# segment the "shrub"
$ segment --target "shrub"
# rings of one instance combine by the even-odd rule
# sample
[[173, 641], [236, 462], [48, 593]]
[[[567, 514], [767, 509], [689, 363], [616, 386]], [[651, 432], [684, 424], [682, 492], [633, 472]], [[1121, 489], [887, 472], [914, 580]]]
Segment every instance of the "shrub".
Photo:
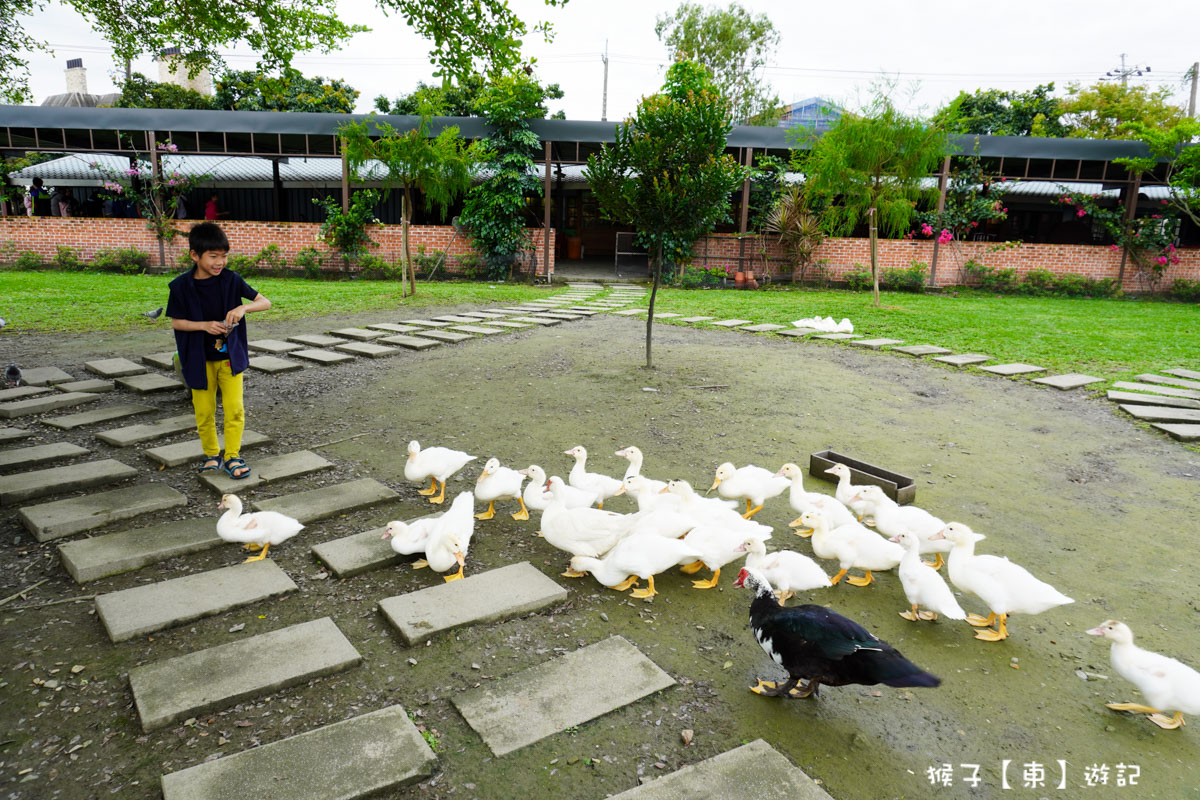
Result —
[[873, 288], [873, 281], [871, 272], [860, 264], [854, 264], [852, 269], [844, 274], [844, 279], [849, 289], [853, 291], [862, 291]]
[[82, 270], [85, 266], [84, 262], [80, 259], [76, 249], [65, 246], [58, 246], [52, 262], [55, 268], [65, 271], [75, 271]]
[[697, 268], [688, 266], [684, 268], [677, 281], [680, 288], [688, 289], [713, 287], [720, 286], [726, 276], [725, 270], [721, 268]]
[[418, 245], [414, 261], [415, 270], [418, 276], [427, 278], [432, 276], [434, 269], [440, 264], [444, 263], [445, 257], [445, 252], [435, 249], [427, 251], [424, 245]]
[[150, 265], [151, 258], [149, 253], [132, 247], [122, 248], [104, 249], [96, 251], [92, 258], [92, 267], [102, 271], [111, 271], [129, 274], [144, 272]]
[[257, 263], [255, 257], [237, 254], [230, 254], [226, 263], [226, 267], [238, 273], [244, 277], [249, 277], [254, 275], [257, 271]]
[[184, 249], [178, 256], [176, 260], [178, 268], [182, 270], [186, 270], [190, 269], [195, 265], [191, 257], [191, 251], [188, 249]]
[[15, 257], [13, 263], [16, 268], [22, 270], [32, 270], [41, 269], [44, 265], [42, 257], [37, 253], [33, 251], [24, 251]]
[[1193, 280], [1176, 278], [1168, 290], [1168, 295], [1172, 298], [1187, 302], [1200, 302], [1200, 280]]
[[480, 257], [476, 255], [466, 255], [459, 258], [459, 265], [461, 270], [462, 276], [468, 280], [473, 280], [477, 278], [482, 261]]
[[393, 262], [389, 262], [385, 259], [371, 254], [364, 254], [359, 257], [358, 262], [361, 277], [370, 280], [393, 280], [400, 281], [404, 280], [403, 258], [398, 258]]
[[1035, 269], [1027, 272], [1018, 290], [1022, 293], [1038, 296], [1055, 294], [1056, 278], [1053, 273], [1045, 269]]
[[312, 279], [316, 279], [321, 278], [323, 274], [322, 270], [323, 258], [320, 252], [315, 248], [309, 246], [298, 251], [294, 259], [294, 264], [303, 270], [305, 277]]
[[925, 289], [928, 271], [928, 265], [914, 261], [909, 268], [885, 268], [881, 277], [881, 284], [888, 289], [902, 291], [921, 292]]

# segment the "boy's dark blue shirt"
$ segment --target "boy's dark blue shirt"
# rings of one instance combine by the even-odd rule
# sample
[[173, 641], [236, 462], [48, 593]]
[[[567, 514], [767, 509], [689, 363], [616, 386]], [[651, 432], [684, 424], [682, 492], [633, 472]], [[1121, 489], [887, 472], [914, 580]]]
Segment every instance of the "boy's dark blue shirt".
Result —
[[[218, 275], [208, 280], [217, 284], [223, 310], [216, 317], [205, 313], [192, 268], [175, 278], [169, 285], [169, 297], [165, 312], [169, 318], [196, 321], [223, 320], [227, 312], [242, 304], [242, 299], [253, 300], [258, 294], [239, 274], [227, 268]], [[207, 335], [201, 331], [175, 331], [175, 339], [186, 384], [192, 389], [207, 389], [207, 380], [205, 343]], [[241, 322], [229, 332], [226, 340], [232, 374], [241, 374], [248, 366], [248, 342], [245, 317]]]

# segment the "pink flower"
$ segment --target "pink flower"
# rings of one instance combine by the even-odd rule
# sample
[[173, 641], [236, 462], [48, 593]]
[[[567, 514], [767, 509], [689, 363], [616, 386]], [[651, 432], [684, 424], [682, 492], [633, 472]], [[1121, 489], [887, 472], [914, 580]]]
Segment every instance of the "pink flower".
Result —
[[1167, 249], [1167, 250], [1172, 252], [1176, 249], [1174, 244], [1172, 243], [1173, 244], [1168, 244]]
[[1156, 215], [1151, 215], [1151, 218], [1156, 219], [1160, 219], [1162, 218], [1161, 215], [1160, 215], [1154, 214]]
[[141, 173], [138, 167], [129, 167], [124, 173], [132, 177], [139, 177]]
[[969, 226], [973, 228], [978, 226], [978, 222], [974, 221], [972, 221]]
[[1161, 200], [1161, 205], [1168, 205], [1169, 200]]
[[1077, 211], [1077, 215], [1078, 217], [1082, 217], [1086, 215], [1086, 210], [1080, 207]]
[[1168, 259], [1164, 256], [1160, 256], [1155, 260], [1161, 265], [1165, 265], [1168, 263]]
[[1003, 208], [1002, 209], [1002, 213], [1007, 213], [1008, 211], [1007, 207]]
[[109, 191], [117, 193], [123, 193], [123, 187], [119, 184], [112, 182], [104, 182], [104, 188]]
[[158, 143], [158, 148], [163, 151], [170, 152], [178, 152], [178, 148], [176, 144], [172, 143]]
[[1180, 258], [1176, 255], [1171, 257], [1171, 263], [1176, 264], [1180, 263]]
[[1111, 246], [1111, 250], [1115, 252], [1118, 252], [1120, 248], [1117, 244], [1112, 244]]
[[937, 241], [941, 244], [945, 244], [953, 239], [953, 235], [948, 229], [943, 229], [939, 235]]
[[929, 236], [933, 234], [933, 230], [930, 224], [924, 222], [921, 227], [921, 231], [922, 235]]

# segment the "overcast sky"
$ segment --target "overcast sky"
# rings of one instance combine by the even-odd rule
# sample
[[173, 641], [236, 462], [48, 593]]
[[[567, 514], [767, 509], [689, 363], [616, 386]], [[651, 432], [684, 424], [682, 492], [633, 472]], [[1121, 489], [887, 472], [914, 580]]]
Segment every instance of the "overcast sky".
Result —
[[[931, 112], [961, 91], [982, 88], [1024, 89], [1053, 80], [1061, 90], [1070, 82], [1089, 84], [1120, 65], [1123, 52], [1128, 66], [1150, 66], [1150, 74], [1131, 80], [1172, 87], [1178, 103], [1186, 105], [1188, 92], [1180, 83], [1183, 74], [1200, 56], [1200, 1], [1162, 0], [1152, 4], [1109, 0], [1016, 0], [988, 3], [971, 0], [867, 0], [815, 3], [749, 0], [741, 5], [771, 18], [783, 41], [764, 77], [785, 102], [817, 95], [851, 105], [882, 75], [898, 80], [898, 92], [908, 110]], [[539, 0], [510, 0], [510, 5], [528, 24], [548, 19], [557, 31], [552, 44], [530, 36], [524, 51], [537, 58], [540, 78], [561, 84], [566, 96], [556, 104], [572, 119], [601, 119], [604, 51], [609, 53], [607, 119], [620, 119], [632, 112], [639, 98], [659, 88], [668, 54], [654, 33], [655, 19], [678, 5], [664, 0], [571, 0], [565, 8], [548, 8]], [[392, 96], [409, 91], [420, 81], [432, 82], [427, 43], [414, 36], [399, 18], [382, 16], [370, 0], [339, 0], [343, 20], [369, 25], [373, 32], [357, 35], [343, 50], [327, 55], [303, 55], [294, 63], [304, 74], [343, 78], [361, 92], [358, 111], [369, 111], [376, 94]], [[64, 90], [65, 60], [83, 57], [91, 93], [114, 92], [116, 68], [109, 49], [76, 14], [52, 1], [45, 10], [26, 22], [30, 33], [54, 46], [54, 56], [34, 53], [30, 60], [35, 103]], [[228, 63], [234, 68], [252, 67], [255, 57], [244, 48], [229, 50]], [[156, 79], [157, 66], [147, 58], [135, 63], [135, 68]]]

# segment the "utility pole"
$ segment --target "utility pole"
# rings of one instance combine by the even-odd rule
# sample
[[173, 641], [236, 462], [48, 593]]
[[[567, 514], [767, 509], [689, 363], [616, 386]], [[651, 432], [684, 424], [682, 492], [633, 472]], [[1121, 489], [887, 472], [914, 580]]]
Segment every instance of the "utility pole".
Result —
[[1197, 87], [1198, 85], [1198, 78], [1200, 78], [1200, 61], [1193, 63], [1190, 71], [1191, 83], [1191, 89], [1188, 110], [1188, 117], [1196, 118]]
[[1104, 81], [1107, 79], [1112, 79], [1119, 78], [1123, 86], [1127, 85], [1128, 78], [1132, 76], [1143, 76], [1143, 71], [1148, 74], [1152, 69], [1148, 66], [1144, 67], [1137, 65], [1126, 67], [1126, 54], [1122, 53], [1120, 57], [1121, 61], [1120, 67], [1108, 71], [1099, 80]]
[[[602, 108], [601, 121], [606, 121], [607, 94], [608, 72], [608, 40], [606, 40], [605, 52], [602, 56], [602, 61], [604, 65]], [[1193, 81], [1193, 102], [1195, 94], [1195, 84]]]

